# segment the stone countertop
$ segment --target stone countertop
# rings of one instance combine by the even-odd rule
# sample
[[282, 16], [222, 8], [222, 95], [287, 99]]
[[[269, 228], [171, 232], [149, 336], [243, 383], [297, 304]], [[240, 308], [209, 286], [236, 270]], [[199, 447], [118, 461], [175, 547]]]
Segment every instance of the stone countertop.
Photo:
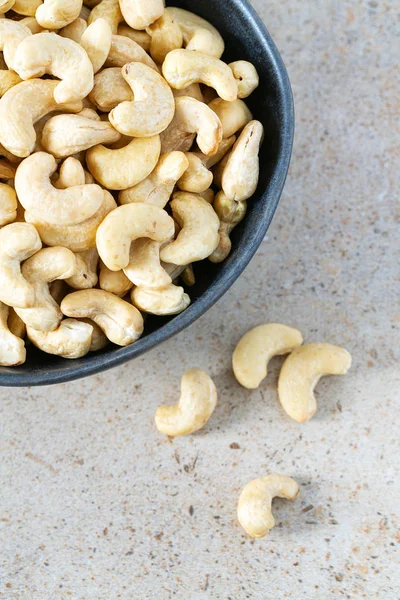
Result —
[[[394, 0], [330, 0], [318, 4], [309, 0], [253, 0], [287, 63], [295, 95], [297, 124], [293, 161], [283, 198], [269, 234], [248, 269], [227, 295], [190, 329], [134, 362], [90, 379], [45, 389], [1, 389], [0, 598], [7, 600], [178, 600], [369, 599], [398, 600], [399, 594], [399, 382], [399, 83], [398, 52], [394, 52], [399, 23]], [[300, 328], [307, 341], [327, 341], [344, 345], [353, 354], [353, 367], [348, 377], [323, 379], [318, 387], [319, 413], [308, 425], [299, 425], [285, 416], [277, 401], [276, 384], [281, 359], [274, 359], [270, 373], [260, 388], [251, 394], [236, 383], [230, 369], [230, 354], [241, 335], [255, 324], [280, 321]], [[152, 417], [160, 403], [175, 403], [183, 370], [200, 366], [214, 377], [220, 393], [219, 405], [209, 425], [197, 435], [170, 442], [156, 431]], [[277, 526], [265, 540], [251, 541], [235, 521], [238, 492], [251, 479], [270, 472], [280, 472], [295, 477], [301, 486], [301, 497], [293, 503], [278, 500], [273, 504]]]

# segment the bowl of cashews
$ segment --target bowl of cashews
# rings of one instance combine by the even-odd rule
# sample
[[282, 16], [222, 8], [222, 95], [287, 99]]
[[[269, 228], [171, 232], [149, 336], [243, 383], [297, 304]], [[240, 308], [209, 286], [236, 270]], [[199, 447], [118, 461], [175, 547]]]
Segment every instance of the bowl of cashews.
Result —
[[217, 302], [241, 274], [263, 240], [280, 198], [290, 162], [294, 130], [293, 98], [286, 69], [271, 38], [247, 0], [167, 1], [155, 0], [0, 0], [0, 213], [0, 386], [48, 385], [87, 376], [133, 359], [186, 328]]

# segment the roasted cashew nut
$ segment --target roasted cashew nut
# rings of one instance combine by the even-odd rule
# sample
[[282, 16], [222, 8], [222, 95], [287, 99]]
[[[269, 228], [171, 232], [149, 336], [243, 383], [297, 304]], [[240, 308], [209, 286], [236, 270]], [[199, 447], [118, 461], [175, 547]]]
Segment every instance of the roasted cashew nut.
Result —
[[182, 48], [183, 42], [183, 37], [182, 32], [178, 24], [174, 20], [169, 12], [165, 11], [163, 15], [147, 28], [147, 32], [151, 35], [150, 53], [154, 61], [159, 64], [163, 63], [168, 53], [173, 50]]
[[219, 239], [218, 228], [220, 223], [218, 217], [210, 204], [198, 195], [184, 192], [174, 194], [172, 202], [170, 203], [175, 220], [181, 228], [176, 240], [166, 246], [162, 249], [160, 254], [162, 261], [179, 265], [186, 265], [207, 258], [215, 250], [218, 245]]
[[130, 27], [137, 30], [143, 30], [163, 15], [164, 9], [164, 0], [120, 0], [120, 6], [123, 17]]
[[259, 77], [257, 71], [252, 63], [242, 60], [231, 62], [228, 66], [230, 67], [237, 82], [238, 88], [238, 98], [246, 98], [252, 94], [259, 85]]
[[118, 31], [114, 33], [116, 33], [120, 36], [127, 37], [129, 38], [141, 46], [146, 52], [150, 52], [151, 39], [150, 35], [145, 31], [141, 31], [133, 29], [127, 25], [122, 24], [118, 26]]
[[106, 217], [98, 229], [96, 238], [97, 248], [101, 259], [108, 268], [113, 271], [118, 271], [127, 267], [130, 261], [130, 248], [133, 241], [139, 238], [149, 238], [155, 241], [164, 242], [172, 238], [175, 230], [173, 219], [162, 209], [156, 206], [145, 204], [135, 203], [119, 207]]
[[160, 260], [160, 251], [161, 243], [148, 238], [140, 238], [133, 241], [131, 245], [128, 265], [123, 270], [128, 279], [136, 286], [140, 286], [146, 289], [159, 289], [164, 288], [172, 283], [172, 279], [161, 265]]
[[10, 312], [10, 308], [1, 302], [0, 303], [0, 366], [16, 366], [24, 363], [26, 359], [26, 351], [23, 339], [11, 332], [8, 322]]
[[99, 285], [101, 289], [105, 291], [113, 294], [119, 297], [123, 297], [133, 288], [133, 284], [128, 278], [123, 271], [112, 271], [100, 260], [100, 266]]
[[162, 67], [163, 74], [170, 86], [176, 89], [181, 89], [195, 83], [202, 83], [216, 90], [217, 94], [223, 99], [229, 101], [235, 101], [238, 96], [238, 86], [231, 70], [227, 64], [217, 58], [201, 52], [181, 49], [171, 51], [167, 56]]
[[75, 359], [83, 357], [90, 351], [92, 342], [93, 328], [90, 324], [73, 319], [64, 319], [56, 330], [48, 332], [40, 331], [30, 327], [27, 328], [28, 339], [39, 349], [49, 354], [60, 356], [67, 359]]
[[113, 35], [109, 54], [105, 65], [108, 67], [122, 67], [126, 64], [133, 62], [140, 62], [159, 72], [157, 65], [140, 45], [132, 40], [132, 39], [117, 35]]
[[32, 256], [41, 249], [42, 245], [38, 232], [32, 225], [24, 223], [13, 223], [4, 227], [0, 231], [0, 301], [10, 306], [25, 308], [33, 306], [35, 302], [35, 291], [33, 286], [22, 276], [20, 264]]
[[264, 538], [275, 525], [275, 521], [271, 511], [272, 504], [272, 500], [276, 497], [292, 500], [298, 497], [300, 490], [297, 482], [293, 479], [284, 475], [272, 474], [261, 478], [250, 481], [244, 488], [240, 494], [237, 511], [239, 523], [250, 536], [254, 538]]
[[212, 26], [209, 22], [195, 14], [186, 10], [174, 7], [169, 7], [164, 11], [170, 15], [174, 22], [178, 24], [182, 32], [185, 47], [189, 50], [194, 50], [208, 54], [217, 58], [221, 58], [225, 47], [224, 40], [216, 28]]
[[43, 0], [43, 2], [36, 10], [35, 16], [40, 26], [46, 29], [61, 29], [69, 24], [79, 17], [83, 4], [82, 0], [68, 0], [67, 2], [64, 0]]
[[325, 343], [315, 343], [302, 346], [289, 355], [284, 364], [280, 373], [278, 387], [279, 399], [286, 413], [293, 419], [301, 423], [309, 421], [316, 414], [317, 406], [314, 390], [320, 378], [325, 375], [345, 375], [351, 367], [351, 355], [341, 347]]
[[17, 206], [18, 206], [16, 194], [13, 188], [9, 185], [0, 182], [0, 227], [8, 224], [13, 222], [17, 217]]
[[97, 268], [99, 260], [98, 250], [94, 248], [83, 252], [76, 253], [76, 269], [74, 274], [65, 281], [71, 288], [79, 290], [90, 289], [96, 286], [98, 282]]
[[103, 112], [108, 112], [114, 108], [119, 104], [126, 101], [131, 101], [134, 97], [131, 89], [125, 80], [119, 67], [114, 67], [101, 70], [94, 78], [94, 85], [93, 89], [89, 95], [89, 98], [98, 109]]
[[228, 198], [222, 190], [216, 196], [213, 203], [213, 207], [220, 220], [219, 236], [220, 237], [218, 246], [214, 252], [209, 256], [209, 260], [214, 263], [221, 263], [227, 258], [231, 251], [232, 245], [230, 235], [233, 230], [245, 217], [247, 210], [247, 201], [239, 202]]
[[94, 321], [102, 330], [110, 341], [120, 346], [126, 346], [131, 344], [139, 339], [143, 332], [143, 319], [140, 313], [135, 307], [121, 299], [105, 291], [96, 289], [84, 290], [72, 293], [65, 297], [61, 304], [61, 311], [67, 316], [78, 318], [88, 318]]
[[118, 27], [119, 24], [125, 20], [121, 12], [120, 7], [119, 0], [102, 0], [98, 5], [94, 7], [90, 14], [88, 21], [88, 25], [89, 25], [99, 18], [104, 18], [109, 24], [112, 30], [113, 35], [117, 33]]
[[178, 181], [177, 185], [180, 190], [199, 194], [207, 190], [211, 186], [213, 179], [213, 173], [206, 168], [202, 160], [194, 153], [188, 152], [186, 154], [189, 164], [187, 169]]
[[158, 134], [165, 130], [173, 119], [175, 111], [175, 100], [170, 88], [161, 75], [146, 65], [134, 62], [125, 65], [122, 69], [122, 75], [132, 90], [134, 99], [120, 104], [110, 112], [109, 119], [112, 125], [122, 134], [134, 137], [150, 137]]
[[223, 130], [223, 137], [228, 138], [235, 134], [249, 123], [252, 119], [252, 114], [245, 103], [241, 100], [236, 100], [233, 102], [228, 102], [219, 98], [218, 98], [210, 102], [208, 106], [217, 114], [221, 122]]
[[201, 429], [208, 421], [214, 412], [217, 402], [217, 391], [214, 383], [207, 373], [198, 369], [191, 369], [184, 374], [181, 381], [181, 396], [178, 404], [174, 406], [162, 406], [156, 411], [155, 420], [156, 426], [159, 431], [170, 437], [175, 437], [190, 434]]
[[4, 59], [9, 69], [14, 69], [14, 60], [16, 51], [20, 43], [26, 38], [32, 36], [30, 29], [21, 23], [8, 19], [2, 19], [0, 22], [0, 50], [2, 50], [4, 54]]
[[79, 42], [86, 52], [93, 66], [93, 70], [95, 74], [102, 68], [106, 61], [110, 51], [112, 42], [112, 31], [109, 22], [102, 18], [99, 18], [88, 26], [83, 32]]
[[184, 311], [189, 306], [191, 301], [189, 296], [185, 293], [184, 288], [171, 284], [161, 289], [154, 289], [143, 287], [135, 287], [131, 293], [131, 301], [142, 312], [159, 316], [165, 316], [178, 314]]
[[302, 333], [296, 329], [277, 323], [261, 325], [250, 330], [241, 338], [234, 351], [232, 360], [233, 370], [237, 381], [244, 387], [248, 389], [256, 389], [267, 376], [267, 366], [272, 357], [291, 353], [303, 343]]

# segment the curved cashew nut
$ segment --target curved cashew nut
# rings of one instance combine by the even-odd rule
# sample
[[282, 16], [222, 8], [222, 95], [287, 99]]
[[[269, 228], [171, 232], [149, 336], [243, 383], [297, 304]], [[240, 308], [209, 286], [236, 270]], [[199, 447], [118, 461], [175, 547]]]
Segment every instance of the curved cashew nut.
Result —
[[128, 37], [129, 38], [141, 46], [146, 52], [150, 52], [151, 39], [150, 35], [145, 31], [140, 31], [133, 29], [126, 24], [119, 25], [116, 33], [120, 36]]
[[189, 296], [185, 293], [184, 288], [171, 284], [161, 289], [153, 289], [141, 287], [135, 287], [131, 293], [131, 301], [137, 308], [143, 312], [159, 316], [175, 315], [181, 313], [189, 306], [191, 301]]
[[168, 436], [173, 437], [190, 434], [202, 428], [208, 421], [214, 412], [217, 402], [217, 391], [214, 383], [207, 373], [198, 369], [191, 369], [184, 374], [181, 381], [181, 393], [179, 404], [172, 406], [162, 406], [156, 411], [155, 420], [156, 426], [158, 430]]
[[151, 35], [150, 53], [155, 62], [159, 64], [163, 63], [168, 53], [173, 50], [182, 48], [183, 42], [183, 37], [182, 32], [178, 24], [174, 20], [169, 12], [165, 11], [163, 15], [147, 28], [147, 32]]
[[225, 48], [224, 40], [216, 28], [212, 26], [209, 22], [195, 14], [186, 10], [174, 7], [169, 7], [165, 10], [179, 26], [182, 32], [184, 42], [186, 49], [199, 51], [217, 58], [221, 58]]
[[252, 480], [245, 486], [240, 495], [237, 509], [238, 519], [241, 525], [250, 536], [254, 538], [261, 538], [268, 534], [269, 530], [275, 526], [275, 521], [271, 511], [272, 501], [274, 497], [283, 498], [293, 500], [299, 495], [300, 491], [298, 484], [294, 479], [283, 475], [273, 474], [261, 478]]
[[4, 14], [12, 8], [14, 4], [15, 0], [0, 0], [0, 14]]
[[187, 151], [191, 149], [195, 134], [197, 134], [197, 143], [200, 149], [204, 154], [209, 155], [216, 153], [221, 142], [222, 138], [222, 125], [217, 115], [205, 104], [191, 97], [177, 97], [175, 101], [176, 108], [174, 117], [169, 126], [161, 135], [162, 152], [164, 153], [176, 150]]
[[51, 184], [50, 177], [56, 172], [57, 164], [53, 156], [39, 151], [23, 161], [18, 167], [15, 178], [15, 188], [20, 202], [25, 209], [40, 220], [45, 218], [47, 222], [57, 225], [76, 225], [92, 217], [99, 209], [104, 199], [104, 192], [97, 184], [70, 187], [64, 190], [58, 190]]
[[79, 115], [81, 114], [71, 115], [61, 114], [53, 117], [47, 122], [43, 130], [41, 142], [45, 150], [57, 158], [64, 158], [85, 150], [99, 144], [108, 144], [116, 142], [120, 140], [121, 136], [110, 123], [96, 120]]
[[32, 225], [24, 223], [13, 223], [6, 226], [0, 230], [0, 301], [10, 306], [24, 308], [33, 306], [35, 301], [35, 292], [34, 287], [22, 276], [20, 264], [40, 250], [42, 245], [38, 232]]
[[76, 253], [76, 269], [74, 274], [66, 280], [67, 284], [72, 288], [78, 290], [94, 288], [98, 283], [97, 267], [99, 260], [98, 250], [94, 248], [80, 253]]
[[165, 130], [173, 119], [175, 111], [175, 104], [174, 97], [170, 88], [160, 74], [143, 64], [134, 62], [125, 65], [122, 69], [122, 74], [132, 90], [135, 99], [120, 104], [110, 112], [109, 117], [110, 122], [120, 133], [134, 137], [150, 137], [158, 134]]
[[246, 200], [252, 196], [255, 192], [258, 184], [259, 176], [259, 160], [258, 155], [263, 136], [263, 125], [258, 121], [250, 121], [243, 130], [226, 162], [222, 177], [222, 188], [227, 197], [233, 200], [240, 201]]
[[95, 322], [102, 330], [110, 341], [120, 346], [126, 346], [131, 344], [139, 339], [143, 332], [143, 319], [139, 311], [129, 303], [105, 291], [96, 289], [84, 290], [72, 293], [65, 297], [61, 304], [61, 311], [67, 316], [79, 318], [89, 318]]
[[121, 67], [131, 62], [139, 62], [144, 64], [158, 72], [160, 72], [156, 64], [140, 45], [134, 41], [132, 39], [117, 35], [113, 35], [109, 54], [105, 64], [108, 67]]
[[29, 16], [35, 16], [37, 8], [42, 4], [43, 0], [15, 0], [13, 7], [13, 11], [19, 14]]
[[155, 205], [164, 208], [169, 201], [174, 188], [176, 184], [188, 167], [189, 163], [188, 159], [184, 153], [176, 151], [161, 155], [159, 161], [150, 176], [135, 186], [122, 191], [119, 194], [118, 199], [121, 205], [137, 202], [142, 202]]
[[127, 267], [130, 261], [130, 245], [136, 239], [145, 237], [160, 242], [164, 242], [172, 237], [175, 229], [173, 220], [164, 210], [152, 205], [135, 203], [119, 207], [108, 215], [99, 227], [97, 232], [96, 241], [99, 254], [105, 265], [112, 271], [118, 271]]
[[10, 308], [1, 302], [0, 303], [0, 366], [16, 366], [24, 363], [26, 359], [26, 353], [25, 344], [23, 340], [15, 335], [11, 332], [8, 324], [8, 320], [10, 312]]
[[215, 251], [209, 256], [209, 260], [214, 263], [220, 263], [224, 261], [231, 252], [232, 244], [230, 237], [230, 235], [233, 230], [245, 217], [247, 210], [247, 201], [238, 202], [227, 197], [223, 191], [220, 191], [215, 198], [213, 205], [213, 207], [220, 220], [220, 224], [219, 233], [220, 237], [219, 244]]
[[228, 138], [236, 133], [248, 124], [252, 119], [252, 114], [245, 103], [239, 99], [233, 102], [228, 102], [219, 98], [217, 98], [208, 105], [217, 115], [221, 122], [223, 130], [223, 137]]
[[102, 18], [99, 18], [88, 26], [84, 31], [79, 42], [86, 52], [92, 64], [94, 73], [97, 73], [104, 65], [110, 52], [112, 40], [112, 33], [110, 23]]
[[148, 177], [156, 165], [160, 156], [161, 146], [159, 135], [147, 138], [135, 138], [128, 145], [118, 149], [109, 149], [101, 145], [96, 146], [88, 150], [86, 154], [87, 167], [96, 180], [105, 187], [112, 190], [120, 190], [129, 188], [137, 184]]
[[35, 15], [39, 25], [46, 29], [61, 29], [69, 24], [79, 17], [83, 4], [82, 0], [68, 0], [68, 3], [63, 0], [44, 0], [42, 4], [37, 9]]
[[210, 204], [198, 195], [180, 192], [175, 194], [171, 203], [170, 203], [175, 220], [181, 228], [176, 240], [162, 249], [160, 254], [161, 258], [164, 262], [171, 263], [178, 265], [184, 265], [201, 260], [208, 257], [218, 246], [219, 238], [218, 232], [220, 223], [218, 217]]
[[231, 62], [228, 66], [230, 67], [237, 82], [238, 88], [238, 98], [246, 98], [252, 94], [259, 85], [259, 77], [257, 71], [252, 63], [242, 60]]
[[68, 359], [75, 359], [83, 357], [90, 351], [92, 342], [93, 328], [90, 324], [73, 319], [64, 319], [56, 330], [48, 332], [39, 331], [29, 327], [27, 329], [27, 334], [30, 341], [38, 348], [48, 354], [56, 355]]
[[63, 37], [70, 39], [79, 44], [81, 40], [83, 34], [86, 30], [88, 26], [86, 21], [81, 18], [77, 18], [77, 19], [65, 27], [60, 30], [59, 34]]
[[232, 360], [233, 370], [237, 381], [244, 387], [248, 389], [256, 389], [267, 375], [267, 366], [272, 357], [291, 353], [303, 343], [302, 333], [299, 330], [281, 324], [273, 323], [259, 326], [252, 329], [241, 338], [234, 351]]
[[325, 343], [315, 343], [302, 346], [293, 352], [286, 360], [280, 372], [278, 390], [280, 402], [286, 413], [293, 419], [301, 423], [309, 421], [316, 414], [317, 406], [314, 390], [320, 378], [325, 375], [345, 375], [351, 367], [351, 355], [341, 347]]
[[133, 288], [133, 284], [128, 278], [122, 270], [117, 272], [109, 270], [101, 260], [100, 264], [100, 268], [99, 285], [102, 290], [106, 291], [115, 295], [119, 297], [123, 297]]
[[164, 0], [120, 0], [120, 6], [123, 17], [130, 27], [137, 30], [143, 30], [163, 15], [164, 9]]
[[30, 29], [21, 23], [8, 19], [2, 19], [0, 22], [0, 50], [2, 50], [4, 54], [4, 59], [7, 65], [10, 69], [14, 69], [14, 60], [16, 51], [20, 43], [26, 38], [32, 36]]
[[227, 64], [217, 58], [201, 52], [181, 49], [171, 51], [167, 56], [162, 67], [163, 74], [170, 86], [177, 89], [181, 89], [195, 83], [202, 83], [216, 90], [217, 94], [223, 99], [229, 101], [234, 101], [238, 98], [237, 83], [233, 75], [232, 71]]
[[93, 66], [85, 50], [78, 44], [72, 40], [50, 33], [43, 32], [26, 38], [20, 43], [14, 55], [13, 68], [23, 80], [42, 76], [47, 73], [53, 75], [61, 80], [57, 85], [54, 91], [54, 98], [58, 104], [77, 101], [86, 97], [92, 89], [94, 84]]
[[72, 276], [76, 270], [76, 259], [74, 254], [70, 250], [60, 247], [42, 249], [33, 256], [24, 262], [21, 268], [22, 274], [26, 281], [33, 286], [35, 294], [35, 300], [33, 306], [28, 308], [19, 308], [15, 307], [15, 311], [27, 326], [42, 331], [51, 331], [57, 328], [62, 319], [62, 315], [58, 305], [53, 298], [50, 292], [48, 284], [57, 279], [66, 279]]
[[179, 190], [196, 193], [201, 193], [207, 190], [211, 186], [213, 179], [213, 173], [206, 168], [202, 160], [195, 153], [187, 152], [186, 156], [189, 162], [189, 166], [177, 183]]
[[147, 238], [141, 238], [133, 241], [130, 248], [129, 263], [123, 270], [125, 274], [132, 283], [143, 288], [150, 289], [159, 289], [164, 288], [172, 283], [172, 279], [161, 265], [160, 260], [160, 251], [161, 243]]
[[94, 81], [94, 85], [93, 89], [89, 95], [89, 98], [98, 109], [103, 112], [108, 112], [119, 104], [125, 101], [131, 101], [134, 97], [131, 89], [125, 80], [119, 67], [104, 69], [95, 75]]
[[16, 194], [13, 188], [9, 185], [0, 182], [0, 227], [8, 224], [13, 222], [17, 217], [17, 199]]
[[20, 77], [13, 71], [9, 70], [0, 70], [0, 98], [10, 89], [22, 81]]
[[103, 18], [108, 21], [112, 30], [113, 35], [117, 33], [118, 27], [119, 24], [125, 20], [121, 12], [119, 0], [102, 0], [98, 5], [94, 7], [90, 14], [88, 21], [88, 25], [89, 25], [99, 18]]

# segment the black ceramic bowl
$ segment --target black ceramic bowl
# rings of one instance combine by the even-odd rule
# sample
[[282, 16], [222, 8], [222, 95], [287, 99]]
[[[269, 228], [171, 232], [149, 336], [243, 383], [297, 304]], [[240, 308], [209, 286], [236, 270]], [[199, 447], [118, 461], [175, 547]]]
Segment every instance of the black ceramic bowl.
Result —
[[294, 117], [292, 93], [286, 69], [274, 43], [257, 14], [246, 0], [172, 0], [169, 4], [193, 11], [211, 22], [221, 33], [226, 43], [226, 49], [223, 59], [227, 62], [246, 58], [255, 65], [260, 76], [260, 87], [247, 101], [255, 118], [261, 121], [265, 128], [265, 138], [260, 157], [260, 182], [255, 196], [249, 203], [249, 210], [245, 219], [234, 231], [232, 236], [233, 248], [229, 258], [220, 265], [213, 265], [208, 261], [195, 265], [196, 285], [190, 289], [192, 304], [185, 312], [170, 318], [148, 318], [146, 322], [145, 335], [132, 346], [121, 348], [110, 345], [103, 351], [72, 361], [45, 354], [29, 346], [26, 364], [15, 368], [0, 367], [0, 386], [26, 386], [54, 384], [88, 376], [121, 364], [142, 354], [186, 328], [216, 303], [242, 273], [264, 238], [280, 199], [290, 161], [294, 130]]

